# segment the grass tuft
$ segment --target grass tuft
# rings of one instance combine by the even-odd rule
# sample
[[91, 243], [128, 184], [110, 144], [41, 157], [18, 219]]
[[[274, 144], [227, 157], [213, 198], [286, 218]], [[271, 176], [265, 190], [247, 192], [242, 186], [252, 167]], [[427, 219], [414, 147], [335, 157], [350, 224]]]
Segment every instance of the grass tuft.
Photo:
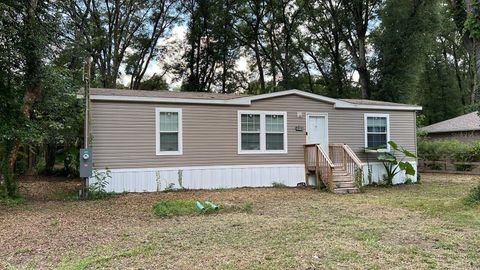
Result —
[[277, 188], [287, 188], [288, 186], [282, 183], [278, 182], [273, 182], [272, 185], [272, 187]]
[[169, 217], [176, 216], [191, 215], [196, 213], [200, 213], [200, 211], [195, 205], [195, 201], [188, 199], [189, 200], [183, 199], [168, 199], [166, 200], [162, 200], [154, 204], [153, 210], [156, 215], [160, 217]]
[[247, 213], [249, 213], [253, 212], [253, 203], [251, 202], [247, 202], [242, 205], [242, 210]]
[[253, 203], [249, 202], [246, 202], [240, 205], [236, 204], [231, 204], [219, 205], [219, 209], [217, 210], [207, 207], [203, 211], [197, 208], [194, 200], [188, 199], [165, 199], [167, 200], [162, 200], [154, 204], [153, 208], [154, 214], [160, 217], [187, 216], [197, 214], [202, 214], [229, 213], [237, 213], [241, 212], [246, 213], [251, 213], [253, 210]]
[[26, 199], [24, 197], [20, 196], [13, 198], [4, 197], [0, 197], [0, 205], [12, 206], [16, 206], [24, 204], [26, 201]]

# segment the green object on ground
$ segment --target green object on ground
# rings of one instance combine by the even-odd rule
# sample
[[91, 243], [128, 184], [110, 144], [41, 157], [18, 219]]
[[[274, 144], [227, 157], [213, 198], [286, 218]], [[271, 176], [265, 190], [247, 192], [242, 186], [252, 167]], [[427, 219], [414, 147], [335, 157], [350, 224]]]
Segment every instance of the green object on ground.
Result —
[[200, 210], [204, 210], [205, 208], [205, 206], [204, 206], [198, 201], [195, 202], [196, 207], [200, 209]]
[[213, 209], [216, 210], [220, 207], [219, 206], [214, 204], [213, 203], [209, 201], [205, 201], [205, 203], [208, 207]]

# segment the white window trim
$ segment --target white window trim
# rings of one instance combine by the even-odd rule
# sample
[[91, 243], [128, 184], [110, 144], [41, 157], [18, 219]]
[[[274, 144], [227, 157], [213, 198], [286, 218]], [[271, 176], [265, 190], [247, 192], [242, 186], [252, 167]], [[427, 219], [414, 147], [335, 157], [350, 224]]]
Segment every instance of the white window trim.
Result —
[[[155, 108], [156, 134], [156, 155], [182, 155], [183, 153], [183, 137], [182, 114], [182, 109], [178, 108]], [[178, 151], [160, 151], [160, 112], [169, 112], [178, 113]]]
[[386, 136], [387, 144], [387, 148], [380, 149], [376, 150], [365, 150], [368, 152], [390, 152], [390, 146], [387, 141], [390, 141], [390, 125], [389, 114], [369, 113], [365, 113], [364, 116], [364, 134], [365, 148], [369, 147], [368, 146], [368, 128], [367, 121], [368, 117], [382, 117], [386, 118], [387, 126], [387, 132]]
[[[237, 133], [238, 137], [237, 141], [238, 147], [238, 154], [284, 154], [288, 153], [288, 141], [287, 116], [287, 112], [271, 111], [261, 111], [243, 110], [239, 110], [237, 114]], [[260, 150], [241, 150], [241, 115], [244, 114], [260, 114]], [[283, 134], [284, 144], [284, 150], [266, 150], [266, 115], [282, 115], [284, 119], [284, 130]]]

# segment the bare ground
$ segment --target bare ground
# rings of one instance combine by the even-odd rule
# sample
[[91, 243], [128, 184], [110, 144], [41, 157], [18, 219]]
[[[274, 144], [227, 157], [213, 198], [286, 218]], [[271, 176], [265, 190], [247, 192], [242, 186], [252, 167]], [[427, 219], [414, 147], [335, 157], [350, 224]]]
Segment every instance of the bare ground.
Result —
[[[352, 195], [336, 195], [309, 189], [289, 188], [270, 188], [133, 194], [122, 195], [99, 201], [61, 201], [60, 193], [78, 188], [79, 181], [45, 181], [40, 179], [22, 181], [22, 189], [28, 198], [26, 204], [15, 206], [0, 205], [0, 268], [13, 269], [268, 269], [436, 269], [480, 269], [480, 207], [470, 208], [464, 206], [460, 200], [479, 179], [471, 176], [424, 174], [421, 185], [408, 185], [389, 188], [368, 188], [365, 193]], [[189, 198], [235, 204], [253, 202], [253, 213], [224, 213], [215, 215], [201, 215], [162, 219], [152, 215], [152, 204], [163, 198]]]

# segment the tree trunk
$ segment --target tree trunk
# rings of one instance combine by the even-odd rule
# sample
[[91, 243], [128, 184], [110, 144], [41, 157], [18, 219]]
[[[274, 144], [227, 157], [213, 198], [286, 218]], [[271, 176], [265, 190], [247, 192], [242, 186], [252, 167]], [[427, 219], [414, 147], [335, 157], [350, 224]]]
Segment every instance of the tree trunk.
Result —
[[[454, 62], [455, 72], [456, 81], [462, 96], [461, 96], [463, 108], [466, 104], [465, 95], [465, 91], [463, 82], [459, 65], [459, 60], [457, 54], [456, 44], [453, 44], [452, 46], [453, 64]], [[447, 60], [448, 59], [444, 60], [447, 61]]]
[[[25, 118], [30, 119], [30, 116], [33, 104], [37, 98], [40, 94], [40, 90], [39, 86], [28, 86], [24, 95], [23, 103], [21, 111]], [[11, 172], [14, 172], [16, 160], [17, 160], [18, 154], [20, 147], [21, 139], [17, 137], [14, 141], [9, 157], [9, 168]]]
[[312, 92], [313, 92], [313, 83], [311, 74], [310, 69], [307, 62], [303, 57], [301, 54], [299, 57], [303, 64], [307, 72], [309, 87], [309, 91]]
[[[254, 51], [256, 60], [256, 63], [259, 75], [259, 80], [261, 89], [261, 93], [266, 93], [265, 92], [265, 84], [264, 71], [262, 61], [260, 54], [260, 51], [258, 45], [258, 40], [256, 40], [255, 43]], [[260, 93], [256, 93], [259, 94], [261, 94]]]
[[356, 70], [358, 70], [359, 76], [359, 82], [361, 89], [362, 94], [362, 98], [367, 99], [370, 97], [369, 84], [369, 72], [367, 68], [365, 67], [360, 67]]
[[[474, 104], [476, 100], [476, 94], [478, 90], [478, 80], [480, 77], [480, 42], [473, 38], [471, 38], [468, 32], [463, 31], [463, 45], [469, 54], [473, 63], [470, 64], [474, 68], [473, 77], [474, 77], [473, 84], [470, 94], [470, 104]], [[464, 0], [467, 16], [471, 15], [477, 18], [477, 15], [473, 4], [471, 0]], [[452, 3], [455, 8], [459, 8], [456, 2], [452, 0]]]
[[49, 175], [53, 173], [55, 163], [56, 151], [56, 144], [54, 143], [49, 143], [45, 145], [45, 154], [44, 152], [45, 158], [45, 172]]
[[473, 44], [474, 54], [473, 53], [475, 67], [474, 86], [472, 90], [470, 100], [470, 104], [475, 104], [476, 102], [479, 84], [478, 85], [478, 81], [480, 77], [480, 42], [474, 40]]
[[37, 172], [35, 172], [36, 159], [37, 155], [36, 154], [36, 150], [34, 146], [30, 145], [28, 147], [27, 145], [28, 157], [28, 167], [25, 174], [28, 175], [33, 175]]
[[227, 51], [225, 50], [223, 50], [222, 55], [222, 74], [221, 78], [222, 84], [222, 93], [227, 93], [226, 85], [227, 83], [227, 58], [226, 60], [227, 55]]
[[369, 84], [370, 76], [367, 65], [366, 54], [365, 37], [359, 37], [358, 40], [358, 57], [357, 70], [359, 74], [359, 83], [361, 87], [362, 94], [362, 98], [366, 99], [370, 97], [370, 93]]

